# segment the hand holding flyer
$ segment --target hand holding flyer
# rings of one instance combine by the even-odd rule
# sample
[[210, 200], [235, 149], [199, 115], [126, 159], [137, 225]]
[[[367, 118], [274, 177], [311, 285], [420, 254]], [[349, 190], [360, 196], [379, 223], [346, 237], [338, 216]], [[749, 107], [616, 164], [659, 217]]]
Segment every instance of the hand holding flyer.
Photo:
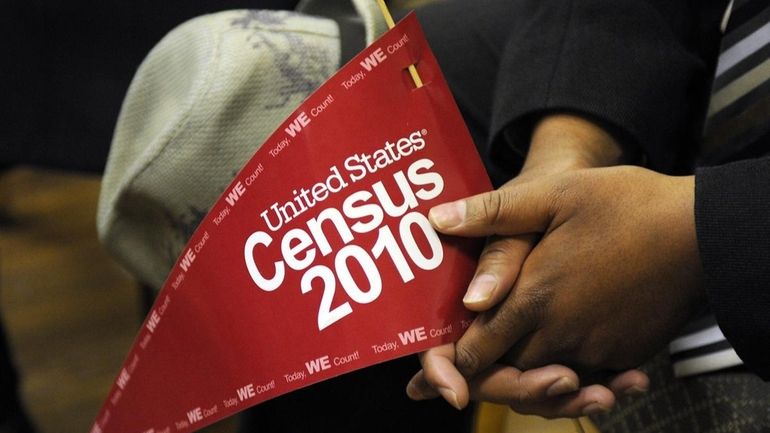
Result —
[[[456, 340], [471, 321], [460, 299], [473, 272], [480, 241], [439, 237], [425, 216], [431, 206], [491, 189], [486, 174], [437, 64], [413, 13], [356, 57], [315, 92], [270, 137], [233, 180], [190, 239], [142, 327], [91, 432], [159, 432], [192, 431], [265, 400], [347, 372]], [[425, 85], [416, 89], [408, 71], [414, 64]]]

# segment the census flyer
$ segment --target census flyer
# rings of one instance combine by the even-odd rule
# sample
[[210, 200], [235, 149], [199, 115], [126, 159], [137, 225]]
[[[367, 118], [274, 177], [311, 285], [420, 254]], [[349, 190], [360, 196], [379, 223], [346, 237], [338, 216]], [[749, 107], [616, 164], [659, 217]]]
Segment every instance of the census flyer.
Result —
[[[473, 274], [480, 241], [439, 236], [428, 223], [427, 212], [434, 205], [486, 191], [491, 187], [466, 128], [413, 13], [336, 73], [286, 119], [236, 176], [198, 228], [178, 259], [143, 325], [90, 432], [96, 433], [193, 431], [263, 401], [339, 375], [456, 340], [470, 323], [471, 315], [461, 304], [464, 291]], [[425, 85], [417, 88], [406, 68], [414, 64]]]

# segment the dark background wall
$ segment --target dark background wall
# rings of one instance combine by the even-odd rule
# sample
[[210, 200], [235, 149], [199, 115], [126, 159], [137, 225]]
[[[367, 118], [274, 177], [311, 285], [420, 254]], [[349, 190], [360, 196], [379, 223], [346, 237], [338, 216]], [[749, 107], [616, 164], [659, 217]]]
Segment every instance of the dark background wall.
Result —
[[136, 69], [149, 50], [172, 28], [195, 16], [223, 10], [240, 8], [285, 9], [293, 8], [298, 0], [191, 0], [169, 1], [165, 0], [105, 1], [72, 0], [63, 2], [46, 0], [1, 0], [0, 5], [0, 135], [0, 167], [18, 164], [30, 164], [49, 167], [98, 172], [103, 170], [112, 133], [122, 99]]

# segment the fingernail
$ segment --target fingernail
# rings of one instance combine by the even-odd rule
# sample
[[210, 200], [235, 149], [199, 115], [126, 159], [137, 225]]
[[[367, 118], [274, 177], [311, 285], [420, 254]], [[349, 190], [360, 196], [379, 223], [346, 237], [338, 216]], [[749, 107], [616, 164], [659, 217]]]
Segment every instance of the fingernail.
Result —
[[489, 274], [482, 274], [477, 276], [472, 280], [462, 301], [467, 304], [479, 303], [489, 299], [497, 285], [497, 278]]
[[424, 397], [417, 387], [411, 382], [409, 382], [406, 388], [406, 392], [409, 398], [415, 400], [422, 400], [425, 398]]
[[435, 227], [441, 229], [446, 229], [454, 227], [462, 223], [465, 216], [465, 202], [462, 200], [439, 205], [432, 208], [429, 212], [429, 218]]
[[578, 388], [578, 384], [573, 380], [567, 377], [561, 377], [549, 387], [546, 391], [546, 397], [552, 397], [576, 391]]
[[598, 403], [594, 402], [587, 405], [583, 408], [582, 413], [585, 415], [595, 415], [609, 412], [609, 408]]
[[640, 395], [646, 393], [648, 390], [645, 388], [640, 387], [640, 386], [635, 385], [628, 388], [624, 391], [624, 394], [629, 396]]
[[438, 390], [442, 397], [454, 407], [459, 410], [461, 409], [457, 396], [455, 392], [448, 388], [443, 387], [439, 387]]

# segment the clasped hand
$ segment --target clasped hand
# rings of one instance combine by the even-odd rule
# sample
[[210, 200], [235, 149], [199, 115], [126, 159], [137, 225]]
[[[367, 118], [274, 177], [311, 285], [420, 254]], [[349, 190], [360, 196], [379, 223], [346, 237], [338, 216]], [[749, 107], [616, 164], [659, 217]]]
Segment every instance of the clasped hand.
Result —
[[[441, 346], [420, 355], [423, 368], [410, 382], [406, 392], [414, 399], [432, 398], [440, 395], [457, 408], [465, 406], [470, 398], [508, 404], [516, 411], [550, 417], [573, 417], [610, 410], [618, 394], [643, 392], [649, 384], [646, 375], [635, 368], [662, 348], [703, 301], [694, 222], [694, 177], [671, 177], [633, 166], [586, 168], [604, 165], [601, 161], [575, 158], [563, 166], [565, 151], [555, 158], [531, 153], [521, 175], [496, 191], [433, 207], [428, 216], [437, 231], [456, 236], [490, 237], [464, 299], [465, 307], [481, 313], [456, 344]], [[589, 385], [581, 387], [581, 379]]]

